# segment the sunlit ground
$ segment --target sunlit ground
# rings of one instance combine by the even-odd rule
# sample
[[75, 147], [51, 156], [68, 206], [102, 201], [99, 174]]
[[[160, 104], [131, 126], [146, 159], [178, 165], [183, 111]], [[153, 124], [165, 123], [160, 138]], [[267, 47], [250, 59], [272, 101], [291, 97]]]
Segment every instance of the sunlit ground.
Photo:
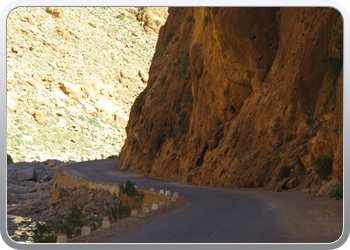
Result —
[[[12, 235], [8, 232], [11, 239], [17, 242], [24, 243], [33, 243], [32, 238], [34, 234], [31, 230], [36, 227], [35, 226], [35, 222], [33, 222], [31, 218], [27, 217], [26, 217], [11, 215], [6, 216], [11, 219], [13, 223], [17, 224], [17, 228]], [[22, 238], [26, 238], [28, 240], [22, 240], [24, 241], [18, 240]]]

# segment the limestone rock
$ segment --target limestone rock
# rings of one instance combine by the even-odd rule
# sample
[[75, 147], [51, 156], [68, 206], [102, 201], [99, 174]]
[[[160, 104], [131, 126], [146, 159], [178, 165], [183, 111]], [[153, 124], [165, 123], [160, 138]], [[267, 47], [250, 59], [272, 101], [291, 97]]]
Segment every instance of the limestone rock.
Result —
[[21, 50], [20, 49], [19, 47], [14, 45], [15, 46], [12, 46], [11, 50], [13, 53], [17, 53]]
[[61, 187], [54, 189], [52, 193], [50, 203], [51, 205], [55, 205], [58, 201], [59, 203], [59, 199], [69, 196], [69, 194], [66, 190]]
[[10, 92], [8, 92], [7, 95], [7, 109], [10, 111], [16, 112], [17, 111], [18, 103], [18, 99]]
[[318, 190], [317, 195], [321, 196], [328, 195], [331, 190], [338, 185], [342, 184], [342, 182], [338, 179], [335, 178], [325, 184]]
[[298, 182], [297, 178], [294, 178], [290, 180], [285, 184], [285, 188], [287, 189], [291, 189], [295, 188], [298, 184]]
[[41, 95], [37, 95], [34, 97], [34, 101], [35, 101], [40, 104], [46, 104], [48, 103], [48, 99]]
[[8, 153], [7, 155], [7, 165], [12, 164], [14, 163], [12, 158]]
[[49, 159], [44, 162], [45, 163], [47, 167], [51, 168], [64, 164], [64, 162], [56, 159]]
[[63, 8], [57, 7], [47, 7], [46, 10], [46, 12], [50, 14], [55, 18], [62, 18], [64, 14]]
[[42, 187], [40, 183], [38, 182], [36, 182], [35, 186], [35, 190], [38, 191], [42, 189]]
[[81, 93], [79, 89], [72, 84], [68, 82], [63, 82], [65, 83], [59, 83], [63, 92], [64, 93], [70, 97], [78, 101], [79, 101], [81, 97]]
[[32, 79], [28, 79], [25, 81], [34, 87], [39, 87], [40, 85], [41, 80], [40, 78], [40, 82], [36, 81]]
[[147, 82], [148, 80], [148, 76], [141, 68], [139, 71], [139, 75], [143, 82]]
[[19, 171], [16, 172], [15, 177], [17, 179], [23, 181], [35, 181], [37, 180], [37, 176], [36, 169], [32, 166], [29, 167], [23, 170]]
[[34, 116], [35, 120], [41, 125], [46, 125], [48, 121], [47, 115], [45, 111], [41, 110], [37, 110], [39, 111], [35, 111]]
[[283, 191], [281, 186], [276, 186], [275, 191], [276, 192], [282, 192]]

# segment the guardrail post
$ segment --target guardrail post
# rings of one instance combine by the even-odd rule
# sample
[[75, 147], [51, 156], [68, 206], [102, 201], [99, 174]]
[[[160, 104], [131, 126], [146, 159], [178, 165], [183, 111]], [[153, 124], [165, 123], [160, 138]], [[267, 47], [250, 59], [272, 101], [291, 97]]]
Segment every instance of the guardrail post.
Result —
[[67, 234], [61, 233], [60, 232], [57, 236], [57, 240], [56, 243], [67, 243]]
[[155, 204], [152, 204], [152, 210], [158, 210], [158, 208], [159, 208], [157, 203], [153, 203]]
[[91, 235], [91, 227], [87, 225], [86, 225], [82, 227], [82, 231], [81, 234], [82, 236]]
[[107, 216], [105, 217], [104, 217], [101, 228], [106, 229], [110, 229], [111, 228], [110, 221], [110, 220], [108, 216]]

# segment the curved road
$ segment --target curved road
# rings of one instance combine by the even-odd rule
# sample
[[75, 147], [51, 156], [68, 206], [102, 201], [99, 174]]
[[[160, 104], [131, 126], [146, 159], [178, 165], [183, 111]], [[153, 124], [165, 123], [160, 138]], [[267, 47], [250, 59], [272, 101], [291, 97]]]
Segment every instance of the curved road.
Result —
[[[248, 189], [239, 189], [204, 187], [183, 185], [176, 181], [147, 177], [137, 174], [118, 170], [118, 159], [113, 159], [68, 164], [59, 167], [86, 180], [94, 180], [115, 183], [124, 183], [128, 179], [134, 183], [140, 189], [149, 190], [152, 186], [157, 193], [159, 189], [170, 190], [171, 193], [176, 192], [188, 198], [188, 203], [151, 222], [146, 226], [127, 237], [123, 242], [130, 243], [307, 243], [328, 243], [336, 241], [342, 232], [342, 216], [324, 217], [316, 211], [323, 206], [337, 204], [342, 201], [334, 201], [329, 198], [305, 195], [299, 193], [285, 192], [279, 193], [268, 191], [259, 191]], [[106, 238], [106, 242], [115, 242], [113, 237]]]

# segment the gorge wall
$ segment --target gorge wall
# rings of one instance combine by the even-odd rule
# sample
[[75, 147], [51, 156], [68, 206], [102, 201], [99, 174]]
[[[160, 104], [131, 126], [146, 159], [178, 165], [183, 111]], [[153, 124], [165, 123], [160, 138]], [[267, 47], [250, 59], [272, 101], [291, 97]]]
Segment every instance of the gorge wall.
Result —
[[160, 31], [155, 54], [150, 68], [148, 85], [133, 104], [127, 128], [127, 138], [120, 155], [121, 169], [153, 176], [177, 179], [187, 184], [235, 187], [275, 187], [279, 181], [277, 176], [282, 166], [288, 167], [291, 171], [290, 177], [295, 178], [297, 188], [311, 187], [317, 191], [323, 183], [316, 177], [314, 160], [325, 155], [333, 159], [332, 173], [327, 179], [336, 178], [342, 181], [343, 155], [343, 106], [342, 40], [343, 22], [340, 13], [331, 8], [184, 8], [169, 8], [168, 19]]

